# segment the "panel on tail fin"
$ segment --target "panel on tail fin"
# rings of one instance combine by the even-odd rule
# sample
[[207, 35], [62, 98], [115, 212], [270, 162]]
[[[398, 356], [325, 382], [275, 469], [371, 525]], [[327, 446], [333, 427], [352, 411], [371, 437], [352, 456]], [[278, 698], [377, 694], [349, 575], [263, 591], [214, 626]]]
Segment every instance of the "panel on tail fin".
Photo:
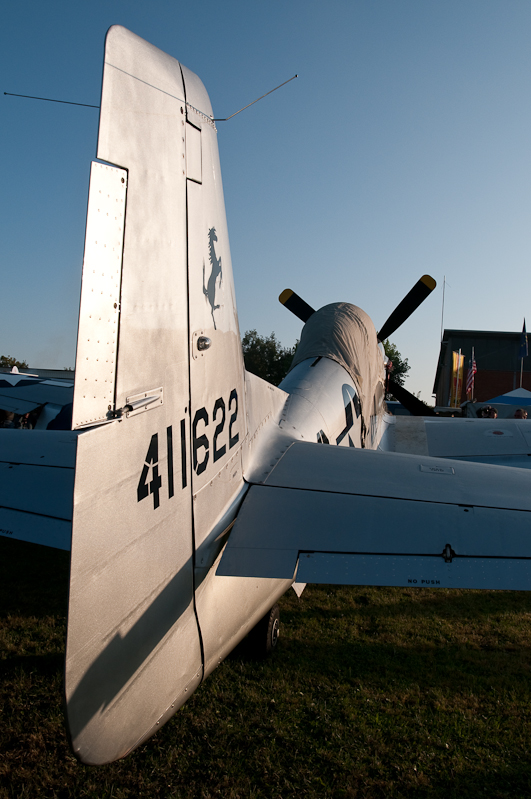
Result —
[[76, 428], [107, 419], [114, 408], [117, 353], [118, 345], [118, 325], [120, 314], [120, 293], [127, 182], [127, 171], [93, 161], [91, 168], [82, 279], [76, 360], [74, 401], [72, 427]]
[[[201, 81], [186, 68], [182, 67], [187, 105], [186, 141], [191, 143], [192, 157], [188, 158], [187, 205], [189, 277], [189, 304], [192, 357], [190, 366], [192, 418], [193, 476], [194, 510], [197, 514], [195, 534], [198, 547], [217, 519], [208, 511], [215, 508], [218, 513], [240, 489], [242, 483], [241, 450], [246, 434], [246, 424], [243, 356], [239, 331], [217, 141], [217, 133], [208, 96]], [[223, 488], [219, 501], [207, 500], [203, 509], [200, 491], [220, 475]]]

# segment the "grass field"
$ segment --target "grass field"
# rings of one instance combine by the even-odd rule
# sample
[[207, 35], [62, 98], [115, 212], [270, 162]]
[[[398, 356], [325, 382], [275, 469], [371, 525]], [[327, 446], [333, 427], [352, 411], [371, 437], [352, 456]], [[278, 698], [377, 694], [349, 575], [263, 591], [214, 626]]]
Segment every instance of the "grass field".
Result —
[[69, 554], [1, 538], [0, 543], [0, 797], [205, 797], [283, 797], [459, 797], [531, 797], [531, 594], [516, 592], [471, 592], [430, 589], [388, 589], [309, 586], [299, 601], [292, 590], [281, 601], [282, 623], [280, 644], [273, 658], [265, 662], [247, 661], [239, 650], [227, 659], [162, 730], [125, 760], [102, 768], [82, 767], [70, 753], [63, 728], [61, 698]]

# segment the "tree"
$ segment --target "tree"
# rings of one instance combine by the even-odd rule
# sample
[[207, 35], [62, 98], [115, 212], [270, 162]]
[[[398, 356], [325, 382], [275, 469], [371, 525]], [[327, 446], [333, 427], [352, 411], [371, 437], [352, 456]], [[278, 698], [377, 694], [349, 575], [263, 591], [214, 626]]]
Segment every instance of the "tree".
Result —
[[14, 357], [2, 355], [0, 358], [0, 367], [7, 368], [11, 369], [14, 365], [18, 368], [28, 368], [28, 363], [24, 361], [17, 361]]
[[256, 330], [247, 330], [242, 339], [242, 344], [245, 364], [245, 368], [250, 372], [275, 385], [279, 384], [287, 374], [295, 352], [297, 344], [291, 348], [282, 347], [273, 331], [269, 337], [259, 335]]
[[[408, 372], [410, 369], [407, 358], [403, 359], [396, 346], [387, 339], [384, 342], [384, 352], [392, 363], [392, 368], [390, 372], [390, 376], [393, 381], [403, 387]], [[386, 400], [394, 399], [390, 393], [386, 393]]]

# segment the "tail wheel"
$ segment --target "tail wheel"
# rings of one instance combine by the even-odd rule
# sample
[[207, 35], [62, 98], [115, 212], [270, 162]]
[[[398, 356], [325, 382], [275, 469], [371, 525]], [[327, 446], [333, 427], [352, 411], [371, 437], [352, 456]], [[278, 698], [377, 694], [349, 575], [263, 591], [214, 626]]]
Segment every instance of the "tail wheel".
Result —
[[277, 603], [264, 616], [257, 624], [249, 634], [248, 641], [253, 657], [265, 658], [269, 656], [277, 646], [280, 630], [280, 610]]

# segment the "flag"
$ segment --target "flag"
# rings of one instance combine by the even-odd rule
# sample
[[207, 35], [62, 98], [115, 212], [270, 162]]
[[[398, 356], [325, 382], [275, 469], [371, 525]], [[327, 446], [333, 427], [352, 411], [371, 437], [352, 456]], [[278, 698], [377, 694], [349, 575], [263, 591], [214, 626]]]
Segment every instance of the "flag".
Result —
[[466, 394], [473, 394], [474, 382], [474, 377], [477, 371], [477, 368], [475, 359], [474, 348], [472, 348], [472, 355], [469, 361], [469, 365], [467, 374], [466, 387]]
[[459, 407], [462, 392], [464, 357], [460, 350], [452, 352], [453, 361], [452, 380], [450, 403], [450, 407]]
[[520, 340], [520, 344], [519, 357], [523, 358], [528, 356], [528, 342], [527, 338], [525, 318], [524, 317], [523, 327]]

